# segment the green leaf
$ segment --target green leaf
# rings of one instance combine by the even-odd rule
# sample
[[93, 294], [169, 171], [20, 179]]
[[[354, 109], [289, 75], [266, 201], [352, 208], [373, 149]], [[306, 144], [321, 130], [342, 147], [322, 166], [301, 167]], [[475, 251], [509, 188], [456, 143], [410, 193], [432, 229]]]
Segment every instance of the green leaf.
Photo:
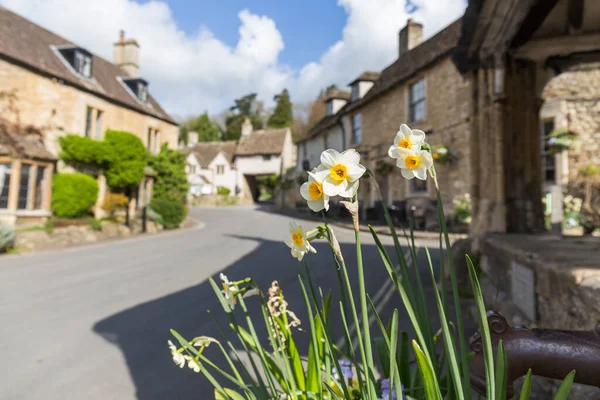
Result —
[[297, 349], [295, 342], [291, 333], [289, 329], [280, 318], [274, 317], [273, 318], [279, 326], [285, 337], [286, 341], [285, 351], [290, 361], [291, 366], [293, 375], [296, 382], [297, 388], [302, 391], [306, 390], [305, 376], [305, 372], [301, 360], [300, 355]]
[[210, 284], [221, 305], [226, 313], [231, 313], [231, 309], [220, 288], [210, 276], [208, 279]]
[[506, 354], [502, 340], [500, 340], [498, 345], [496, 361], [495, 369], [496, 379], [495, 385], [496, 389], [496, 400], [505, 400], [507, 393], [507, 365]]
[[400, 345], [399, 366], [400, 378], [405, 387], [409, 389], [411, 380], [410, 377], [411, 368], [410, 363], [410, 344], [407, 331], [402, 331], [400, 335]]
[[227, 388], [223, 388], [224, 392], [226, 393], [228, 397], [223, 396], [221, 393], [216, 390], [215, 391], [215, 400], [230, 400], [228, 399], [237, 400], [245, 400], [243, 396], [232, 390]]
[[554, 398], [554, 400], [567, 400], [569, 392], [570, 392], [574, 379], [576, 371], [572, 370], [563, 381], [560, 386]]
[[532, 375], [532, 370], [530, 369], [529, 368], [523, 384], [520, 395], [519, 399], [522, 400], [528, 400], [530, 396], [531, 387]]
[[468, 266], [469, 276], [473, 290], [474, 297], [477, 309], [478, 325], [483, 346], [484, 356], [484, 362], [486, 378], [486, 398], [492, 400], [493, 400], [496, 393], [494, 375], [494, 365], [492, 345], [482, 292], [472, 261], [468, 255], [466, 257]]
[[383, 337], [375, 337], [373, 340], [378, 354], [381, 366], [381, 370], [384, 378], [390, 378], [388, 373], [390, 370], [390, 351], [388, 345]]
[[425, 388], [425, 392], [427, 400], [440, 400], [442, 399], [438, 383], [434, 373], [433, 369], [430, 364], [427, 360], [423, 352], [415, 340], [413, 340], [412, 343], [413, 349], [416, 356], [417, 362], [422, 380]]
[[[389, 353], [390, 365], [390, 384], [393, 380], [394, 389], [396, 394], [396, 399], [402, 399], [402, 385], [400, 379], [399, 372], [397, 364], [397, 356], [398, 334], [398, 309], [394, 309], [394, 313], [393, 313], [390, 332], [390, 336], [391, 340]], [[392, 391], [390, 386], [389, 400], [392, 400]]]

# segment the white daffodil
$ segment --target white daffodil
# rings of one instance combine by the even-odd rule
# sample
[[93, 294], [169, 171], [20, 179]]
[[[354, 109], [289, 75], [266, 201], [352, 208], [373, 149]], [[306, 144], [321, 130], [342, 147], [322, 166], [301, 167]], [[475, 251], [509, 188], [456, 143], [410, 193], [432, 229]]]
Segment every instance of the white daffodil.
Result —
[[420, 150], [417, 152], [410, 150], [402, 149], [398, 149], [391, 158], [397, 158], [397, 166], [401, 169], [401, 173], [404, 178], [409, 179], [416, 177], [422, 180], [426, 180], [427, 176], [427, 171], [433, 166], [433, 159], [430, 153], [425, 150]]
[[405, 124], [401, 124], [398, 132], [397, 133], [392, 146], [389, 148], [388, 155], [393, 158], [398, 158], [398, 151], [401, 149], [411, 150], [416, 152], [420, 151], [425, 139], [425, 133], [420, 130], [412, 130]]
[[316, 250], [311, 245], [307, 237], [306, 232], [303, 226], [299, 225], [294, 221], [290, 221], [289, 228], [290, 238], [285, 240], [286, 245], [290, 247], [292, 256], [300, 261], [301, 261], [306, 253], [310, 251], [311, 252], [316, 253]]
[[239, 290], [232, 282], [228, 280], [227, 276], [222, 273], [221, 272], [220, 277], [222, 281], [223, 293], [227, 302], [232, 310], [233, 310], [237, 301], [236, 296]]
[[186, 358], [184, 359], [188, 361], [188, 367], [194, 371], [194, 372], [199, 373], [200, 371], [200, 366], [197, 360], [190, 356], [183, 356]]
[[181, 368], [185, 367], [185, 362], [186, 360], [184, 355], [179, 352], [177, 348], [169, 339], [168, 343], [171, 354], [173, 358], [173, 362], [179, 366]]
[[339, 196], [347, 198], [352, 198], [358, 189], [360, 177], [365, 173], [366, 169], [360, 162], [360, 155], [353, 148], [340, 153], [332, 149], [328, 149], [323, 152], [320, 159], [321, 163], [315, 172], [316, 181], [322, 182], [322, 190], [325, 196]]
[[308, 181], [303, 184], [300, 189], [301, 196], [306, 200], [309, 207], [312, 211], [318, 212], [324, 209], [326, 212], [329, 208], [329, 196], [323, 192], [323, 185], [322, 181], [318, 181], [316, 175], [315, 176], [316, 169], [311, 172], [308, 172]]
[[211, 337], [205, 336], [201, 336], [197, 338], [196, 338], [193, 344], [193, 346], [198, 347], [203, 347], [201, 348], [207, 347], [212, 343], [219, 343], [217, 340]]

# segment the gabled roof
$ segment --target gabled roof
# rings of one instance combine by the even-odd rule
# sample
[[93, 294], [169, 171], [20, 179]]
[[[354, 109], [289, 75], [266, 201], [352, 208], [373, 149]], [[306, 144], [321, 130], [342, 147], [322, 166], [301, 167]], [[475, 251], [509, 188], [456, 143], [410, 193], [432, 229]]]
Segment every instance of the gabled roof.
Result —
[[68, 84], [144, 114], [150, 115], [172, 124], [176, 125], [175, 121], [164, 111], [154, 98], [149, 95], [147, 105], [138, 102], [116, 78], [129, 76], [115, 64], [94, 55], [92, 59], [92, 79], [87, 79], [79, 76], [70, 71], [54, 50], [56, 46], [78, 46], [63, 38], [0, 6], [0, 57], [42, 75], [57, 78]]
[[363, 81], [370, 82], [374, 82], [379, 78], [381, 74], [380, 72], [371, 71], [367, 71], [363, 73], [357, 78], [348, 85], [353, 85], [354, 83]]
[[0, 155], [28, 159], [50, 161], [56, 161], [56, 157], [45, 148], [43, 141], [43, 135], [40, 130], [32, 126], [21, 127], [0, 118]]
[[232, 163], [236, 145], [236, 141], [224, 141], [220, 142], [216, 141], [214, 142], [205, 142], [199, 143], [194, 147], [188, 150], [190, 152], [194, 154], [200, 164], [201, 168], [207, 168], [208, 166], [220, 152], [222, 152], [230, 165]]
[[340, 111], [338, 113], [324, 117], [320, 120], [312, 127], [310, 129], [308, 133], [304, 138], [300, 139], [297, 143], [303, 142], [313, 138], [319, 135], [326, 130], [336, 125], [339, 121]]
[[331, 89], [325, 93], [325, 101], [328, 101], [334, 99], [350, 100], [351, 94], [349, 91], [337, 89]]
[[384, 69], [372, 88], [360, 99], [352, 103], [347, 104], [341, 109], [339, 113], [343, 113], [351, 111], [367, 103], [410, 78], [431, 64], [450, 54], [456, 47], [461, 31], [462, 18], [454, 22], [444, 29], [429, 39], [404, 54], [400, 57], [391, 65]]
[[281, 129], [271, 129], [254, 131], [248, 136], [240, 138], [235, 154], [237, 156], [262, 155], [273, 155], [282, 153], [286, 135], [289, 131], [289, 128], [283, 128]]

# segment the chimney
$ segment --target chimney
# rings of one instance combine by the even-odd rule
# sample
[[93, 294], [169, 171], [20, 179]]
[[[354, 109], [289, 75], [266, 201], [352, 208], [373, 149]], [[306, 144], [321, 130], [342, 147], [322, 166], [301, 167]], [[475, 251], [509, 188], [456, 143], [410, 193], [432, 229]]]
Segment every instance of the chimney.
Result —
[[250, 135], [253, 131], [253, 127], [251, 122], [249, 118], [247, 117], [246, 117], [243, 123], [241, 131], [241, 135], [242, 137], [246, 137]]
[[188, 147], [194, 147], [198, 144], [199, 138], [198, 132], [193, 132], [193, 131], [188, 133]]
[[409, 18], [405, 27], [400, 30], [399, 35], [399, 57], [412, 49], [422, 43], [423, 39], [423, 25], [414, 21], [412, 18]]
[[114, 44], [113, 62], [123, 70], [128, 76], [136, 78], [139, 77], [139, 44], [133, 39], [125, 39], [125, 33], [122, 29], [120, 33], [119, 41]]

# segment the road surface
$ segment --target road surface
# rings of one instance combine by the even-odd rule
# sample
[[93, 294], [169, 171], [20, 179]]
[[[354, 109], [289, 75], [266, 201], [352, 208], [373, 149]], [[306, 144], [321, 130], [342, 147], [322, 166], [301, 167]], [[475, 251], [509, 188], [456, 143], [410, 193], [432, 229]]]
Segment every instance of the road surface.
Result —
[[[211, 308], [226, 327], [226, 319], [207, 280], [211, 276], [216, 278], [222, 270], [232, 280], [253, 276], [265, 291], [272, 280], [278, 280], [291, 309], [297, 312], [308, 330], [308, 322], [301, 311], [304, 305], [297, 279], [299, 267], [282, 241], [287, 234], [288, 217], [248, 208], [193, 209], [190, 216], [204, 222], [204, 227], [34, 254], [0, 256], [0, 400], [135, 399], [214, 399], [211, 387], [201, 375], [197, 375], [187, 368], [181, 370], [173, 364], [167, 346], [170, 327], [190, 338], [197, 335], [220, 337], [206, 310]], [[396, 306], [401, 309], [401, 303], [388, 284], [387, 274], [368, 233], [362, 233], [364, 260], [368, 290], [386, 320]], [[316, 245], [318, 253], [307, 257], [314, 276], [320, 286], [337, 291], [336, 274], [328, 248], [322, 243]], [[353, 232], [338, 229], [338, 236], [350, 270], [355, 271], [355, 253]], [[307, 354], [308, 333], [298, 333], [301, 353]], [[426, 278], [425, 252], [421, 250], [418, 255], [422, 276]], [[218, 349], [210, 347], [205, 355], [219, 359]], [[436, 243], [418, 242], [419, 246], [435, 247]], [[408, 330], [409, 322], [403, 316], [401, 326]], [[384, 244], [391, 245], [391, 238], [383, 237]], [[248, 298], [249, 308], [258, 305]], [[304, 222], [309, 229], [316, 224]]]

